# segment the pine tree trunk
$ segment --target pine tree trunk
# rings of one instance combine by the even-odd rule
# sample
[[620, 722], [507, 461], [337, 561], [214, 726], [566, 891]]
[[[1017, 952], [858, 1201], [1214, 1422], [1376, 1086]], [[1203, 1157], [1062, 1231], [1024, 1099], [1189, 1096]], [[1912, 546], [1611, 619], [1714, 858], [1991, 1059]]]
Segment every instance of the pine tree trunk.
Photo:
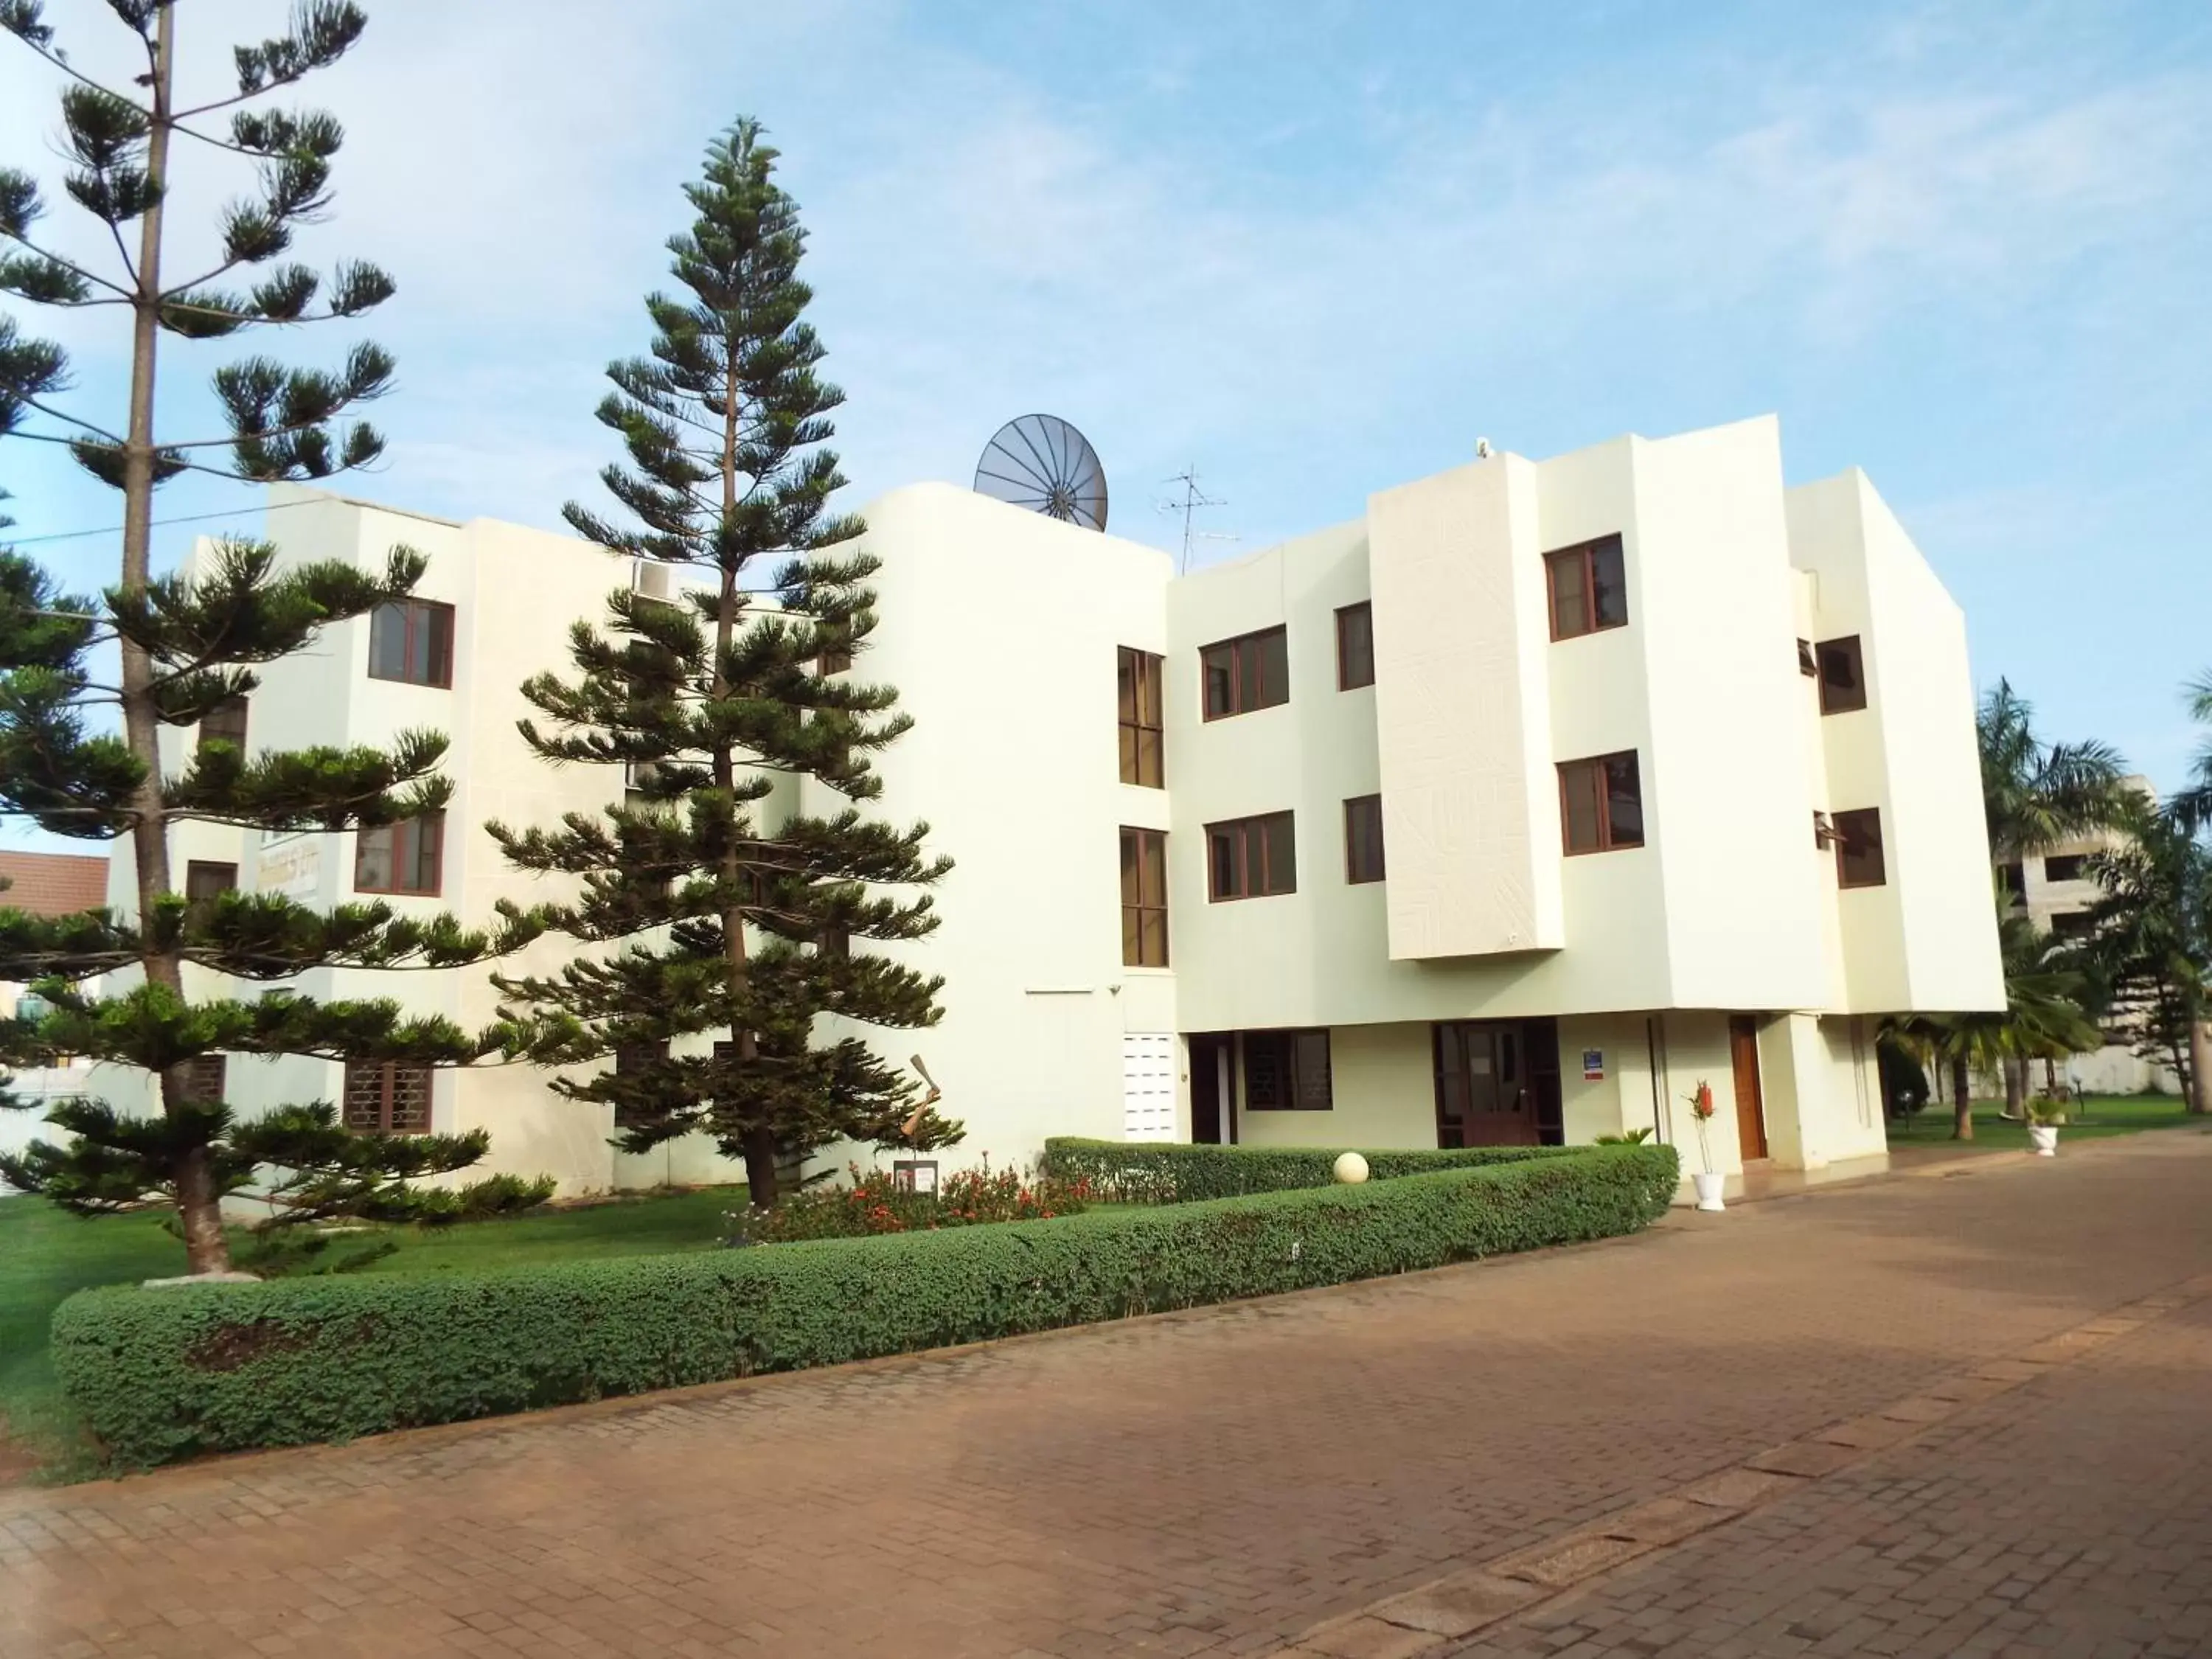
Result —
[[187, 1255], [188, 1272], [195, 1275], [228, 1272], [232, 1265], [222, 1223], [219, 1196], [215, 1190], [208, 1149], [204, 1146], [192, 1148], [183, 1155], [175, 1176], [178, 1209]]
[[2008, 1056], [2002, 1062], [2005, 1098], [2004, 1116], [2016, 1120], [2022, 1118], [2027, 1087], [2027, 1060]]
[[773, 1130], [764, 1126], [748, 1129], [744, 1137], [744, 1146], [749, 1189], [748, 1202], [751, 1206], [762, 1208], [773, 1207], [778, 1198], [778, 1166], [780, 1150]]
[[[173, 4], [157, 6], [151, 80], [152, 118], [148, 138], [147, 172], [154, 198], [142, 219], [134, 313], [130, 408], [124, 454], [124, 525], [120, 587], [126, 592], [143, 592], [150, 574], [150, 534], [155, 469], [154, 411], [158, 357], [163, 200], [171, 131]], [[172, 888], [152, 659], [143, 646], [119, 641], [121, 710], [126, 744], [144, 770], [134, 805], [131, 835], [138, 912], [143, 923]], [[227, 1271], [230, 1262], [204, 1146], [188, 1151], [173, 1174], [179, 1218], [193, 1273]], [[148, 950], [139, 958], [146, 982], [183, 997], [181, 966], [175, 953]], [[181, 1073], [162, 1073], [157, 1085], [166, 1115], [184, 1103]]]
[[2199, 1115], [2212, 1112], [2212, 1021], [2198, 1020], [2192, 1023], [2190, 1046], [2191, 1061], [2185, 1096], [2187, 1111]]
[[1971, 1112], [1969, 1067], [1966, 1057], [1960, 1054], [1952, 1059], [1951, 1068], [1954, 1104], [1954, 1139], [1970, 1140], [1974, 1138]]

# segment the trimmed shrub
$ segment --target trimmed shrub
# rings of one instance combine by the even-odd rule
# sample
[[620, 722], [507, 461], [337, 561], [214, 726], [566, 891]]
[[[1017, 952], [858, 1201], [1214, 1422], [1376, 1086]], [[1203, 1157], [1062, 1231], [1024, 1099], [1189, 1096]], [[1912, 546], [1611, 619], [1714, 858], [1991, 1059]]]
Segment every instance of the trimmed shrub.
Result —
[[[1345, 1147], [1265, 1147], [1172, 1143], [1133, 1143], [1069, 1137], [1048, 1138], [1040, 1169], [1060, 1180], [1088, 1179], [1099, 1199], [1110, 1201], [1170, 1204], [1333, 1185], [1334, 1164]], [[1572, 1155], [1581, 1147], [1516, 1146], [1457, 1149], [1355, 1149], [1367, 1160], [1372, 1180]]]
[[137, 1468], [206, 1451], [301, 1443], [911, 1351], [1337, 1283], [1637, 1231], [1666, 1212], [1678, 1179], [1671, 1146], [1603, 1147], [1362, 1185], [889, 1237], [830, 1239], [686, 1255], [561, 1263], [472, 1275], [372, 1275], [150, 1290], [114, 1287], [81, 1292], [62, 1304], [53, 1320], [53, 1356], [64, 1388], [116, 1464]]

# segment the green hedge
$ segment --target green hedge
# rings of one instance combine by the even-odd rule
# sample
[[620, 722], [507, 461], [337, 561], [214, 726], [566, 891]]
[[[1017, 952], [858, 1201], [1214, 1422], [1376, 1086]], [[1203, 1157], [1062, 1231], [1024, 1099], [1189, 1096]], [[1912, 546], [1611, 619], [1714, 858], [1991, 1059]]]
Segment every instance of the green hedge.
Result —
[[[1067, 1180], [1088, 1178], [1101, 1197], [1112, 1201], [1170, 1204], [1333, 1185], [1334, 1163], [1344, 1147], [1264, 1147], [1171, 1143], [1135, 1143], [1056, 1136], [1047, 1140], [1041, 1167], [1046, 1173]], [[1516, 1146], [1458, 1149], [1359, 1149], [1375, 1180], [1559, 1157], [1585, 1148]]]
[[1638, 1230], [1666, 1211], [1678, 1178], [1671, 1147], [1618, 1147], [1369, 1184], [919, 1234], [817, 1241], [684, 1255], [562, 1263], [478, 1274], [338, 1276], [156, 1290], [117, 1287], [80, 1292], [60, 1305], [53, 1322], [54, 1358], [64, 1388], [116, 1464], [136, 1468], [205, 1451], [300, 1443], [910, 1351], [1377, 1276]]

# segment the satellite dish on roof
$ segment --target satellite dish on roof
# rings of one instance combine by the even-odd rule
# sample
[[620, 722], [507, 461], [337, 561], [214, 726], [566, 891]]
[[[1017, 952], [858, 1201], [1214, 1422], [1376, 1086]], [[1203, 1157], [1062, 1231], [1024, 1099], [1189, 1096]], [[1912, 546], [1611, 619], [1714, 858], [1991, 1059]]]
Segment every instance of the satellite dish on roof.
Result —
[[1108, 491], [1103, 467], [1093, 447], [1078, 429], [1059, 416], [1031, 413], [1008, 422], [990, 440], [977, 465], [974, 487], [978, 493], [1062, 520], [1103, 532], [1107, 522]]

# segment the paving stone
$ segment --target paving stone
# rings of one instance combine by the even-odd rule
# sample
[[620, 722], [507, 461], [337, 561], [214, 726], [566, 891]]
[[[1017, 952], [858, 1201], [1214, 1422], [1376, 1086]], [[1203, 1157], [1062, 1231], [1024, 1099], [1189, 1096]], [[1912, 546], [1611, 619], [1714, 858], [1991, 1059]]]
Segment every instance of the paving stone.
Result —
[[1329, 1659], [1405, 1659], [1406, 1656], [1434, 1652], [1442, 1647], [1444, 1638], [1437, 1633], [1389, 1622], [1376, 1617], [1363, 1616], [1304, 1638], [1296, 1652], [1331, 1656]]
[[1884, 1407], [1878, 1415], [1898, 1422], [1911, 1424], [1925, 1424], [1938, 1421], [1954, 1414], [1960, 1408], [1961, 1401], [1930, 1395], [1911, 1397]]
[[[113, 1482], [0, 1492], [0, 1659], [234, 1659], [268, 1641], [320, 1659], [529, 1654], [1114, 1659], [1150, 1652], [1248, 1656], [1301, 1646], [1300, 1634], [1465, 1572], [1499, 1578], [1492, 1557], [1540, 1560], [1670, 1498], [1715, 1510], [1720, 1524], [1668, 1546], [1606, 1540], [1569, 1588], [1457, 1636], [1375, 1617], [1371, 1638], [1502, 1655], [1765, 1656], [1808, 1651], [2212, 1654], [2212, 1136], [2175, 1133], [2097, 1143], [2024, 1181], [2005, 1176], [1875, 1183], [1662, 1222], [1644, 1237], [966, 1349], [191, 1467]], [[1920, 1396], [1961, 1406], [1903, 1446], [1855, 1452], [1817, 1480], [1743, 1468], [1745, 1460]], [[2204, 1286], [2152, 1321], [2048, 1367], [2001, 1361], [2165, 1293], [2191, 1273]]]
[[1859, 1454], [1856, 1449], [1818, 1438], [1790, 1442], [1768, 1449], [1745, 1460], [1745, 1466], [1753, 1470], [1810, 1477], [1823, 1476], [1856, 1460]]
[[1591, 1533], [1553, 1540], [1486, 1565], [1494, 1572], [1553, 1588], [1561, 1588], [1626, 1561], [1652, 1547], [1637, 1540]]
[[1822, 1431], [1816, 1438], [1826, 1443], [1863, 1449], [1891, 1446], [1918, 1431], [1915, 1422], [1891, 1418], [1886, 1412], [1855, 1419]]
[[1505, 1578], [1483, 1570], [1471, 1570], [1411, 1593], [1376, 1605], [1373, 1614], [1389, 1622], [1446, 1637], [1458, 1637], [1521, 1608], [1547, 1594], [1543, 1587], [1524, 1581]]

